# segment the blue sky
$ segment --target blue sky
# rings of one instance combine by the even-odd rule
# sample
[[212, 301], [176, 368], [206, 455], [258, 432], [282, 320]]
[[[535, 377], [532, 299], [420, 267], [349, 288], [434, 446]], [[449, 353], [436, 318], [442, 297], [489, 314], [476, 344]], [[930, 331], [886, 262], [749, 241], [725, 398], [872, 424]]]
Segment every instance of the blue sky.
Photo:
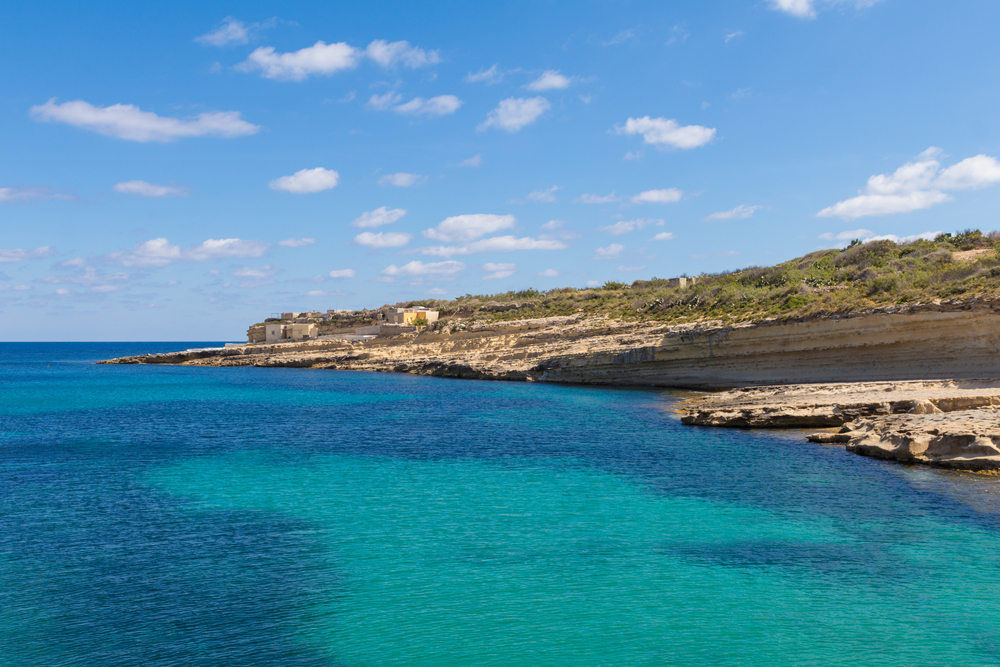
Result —
[[282, 310], [372, 307], [404, 300], [694, 274], [776, 262], [860, 238], [1000, 227], [1000, 139], [997, 129], [1000, 3], [884, 0], [720, 0], [716, 2], [346, 3], [5, 3], [0, 15], [0, 308], [8, 324], [0, 340], [241, 340], [247, 325]]

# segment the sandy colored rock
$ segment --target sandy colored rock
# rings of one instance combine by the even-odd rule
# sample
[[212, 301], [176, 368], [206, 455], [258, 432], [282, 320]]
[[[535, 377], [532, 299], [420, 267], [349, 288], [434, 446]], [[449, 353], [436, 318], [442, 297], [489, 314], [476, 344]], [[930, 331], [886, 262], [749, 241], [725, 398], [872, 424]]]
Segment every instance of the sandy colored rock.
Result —
[[[786, 323], [771, 322], [725, 326], [709, 323], [668, 326], [655, 322], [623, 322], [601, 317], [568, 316], [470, 324], [465, 332], [408, 334], [363, 341], [334, 340], [276, 344], [250, 344], [237, 348], [121, 358], [111, 363], [156, 363], [215, 366], [293, 367], [402, 372], [449, 377], [709, 389], [761, 385], [953, 378], [1000, 377], [1000, 316], [990, 304], [966, 304], [959, 311], [942, 306]], [[817, 421], [813, 408], [806, 407], [801, 419], [784, 425], [835, 425], [844, 422], [843, 416], [827, 422]], [[854, 416], [879, 413], [861, 408]]]
[[933, 415], [983, 407], [1000, 407], [1000, 380], [942, 380], [937, 381], [871, 382], [801, 385], [767, 386], [738, 389], [689, 400], [684, 404], [682, 422], [691, 425], [737, 427], [827, 427], [839, 426], [861, 418], [884, 415], [903, 414]]
[[908, 463], [916, 463], [972, 471], [1000, 471], [1000, 412], [994, 409], [984, 409], [938, 414], [902, 414], [859, 420], [851, 424], [850, 439], [846, 449], [859, 455]]

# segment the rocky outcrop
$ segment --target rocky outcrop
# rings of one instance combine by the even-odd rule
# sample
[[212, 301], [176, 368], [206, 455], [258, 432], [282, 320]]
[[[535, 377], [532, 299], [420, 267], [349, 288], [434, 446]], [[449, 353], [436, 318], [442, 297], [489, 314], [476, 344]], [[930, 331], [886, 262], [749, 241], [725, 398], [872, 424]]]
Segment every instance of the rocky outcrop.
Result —
[[947, 380], [942, 381], [870, 382], [804, 385], [767, 386], [738, 389], [689, 400], [684, 404], [681, 422], [692, 425], [751, 428], [800, 427], [829, 427], [840, 426], [862, 418], [898, 414], [939, 414], [985, 407], [1000, 407], [1000, 380]]
[[[276, 344], [253, 344], [207, 353], [181, 353], [121, 358], [108, 363], [160, 363], [223, 366], [285, 366], [416, 373], [441, 376], [612, 385], [636, 385], [704, 389], [721, 389], [759, 385], [951, 378], [1000, 377], [1000, 314], [987, 305], [977, 308], [966, 305], [967, 310], [928, 310], [899, 313], [878, 313], [795, 322], [720, 326], [709, 323], [668, 326], [655, 322], [621, 322], [605, 318], [574, 316], [471, 323], [462, 331], [410, 334], [359, 341], [334, 340]], [[872, 414], [865, 408], [846, 408], [857, 412], [851, 418]], [[795, 415], [789, 412], [787, 425], [794, 425]], [[827, 425], [844, 423], [839, 416]]]
[[847, 450], [860, 455], [909, 463], [917, 463], [969, 471], [1000, 471], [1000, 412], [993, 409], [934, 414], [916, 414], [894, 415], [854, 421], [843, 435], [849, 436]]

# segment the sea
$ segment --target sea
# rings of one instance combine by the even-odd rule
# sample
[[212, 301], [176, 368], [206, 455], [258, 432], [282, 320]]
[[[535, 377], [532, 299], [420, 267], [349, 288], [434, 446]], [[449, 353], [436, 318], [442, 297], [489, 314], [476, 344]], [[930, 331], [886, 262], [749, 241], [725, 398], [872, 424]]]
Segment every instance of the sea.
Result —
[[272, 368], [214, 368], [93, 364], [109, 357], [218, 345], [218, 343], [0, 343], [0, 666], [354, 666], [937, 665], [1000, 665], [1000, 479], [861, 458], [835, 446], [807, 443], [801, 431], [730, 430], [682, 426], [675, 411], [686, 394], [669, 391], [442, 379], [407, 375]]

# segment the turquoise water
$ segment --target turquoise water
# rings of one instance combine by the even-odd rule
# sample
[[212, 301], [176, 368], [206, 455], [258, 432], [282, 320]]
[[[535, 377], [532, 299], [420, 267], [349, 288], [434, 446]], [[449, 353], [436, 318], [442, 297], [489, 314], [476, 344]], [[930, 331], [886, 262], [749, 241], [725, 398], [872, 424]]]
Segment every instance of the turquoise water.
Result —
[[286, 369], [219, 369], [93, 366], [92, 359], [179, 346], [0, 344], [0, 663], [7, 665], [997, 665], [1000, 658], [1000, 480], [878, 462], [803, 441], [800, 434], [682, 428], [672, 411], [680, 397], [672, 392], [615, 390]]

